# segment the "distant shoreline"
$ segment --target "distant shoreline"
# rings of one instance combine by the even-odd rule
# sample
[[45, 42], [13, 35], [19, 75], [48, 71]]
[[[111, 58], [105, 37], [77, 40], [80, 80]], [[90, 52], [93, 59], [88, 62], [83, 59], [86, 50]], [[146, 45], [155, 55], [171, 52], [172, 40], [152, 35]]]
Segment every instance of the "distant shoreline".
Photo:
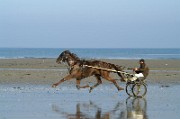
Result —
[[138, 59], [142, 58], [147, 59], [153, 59], [168, 60], [168, 59], [172, 60], [177, 59], [175, 60], [180, 60], [180, 48], [136, 48], [0, 48], [0, 59], [29, 59], [36, 58], [45, 59], [52, 58], [56, 58], [60, 55], [59, 54], [65, 50], [69, 50], [73, 53], [74, 53], [79, 57], [85, 59], [115, 59], [119, 60], [124, 59], [130, 60], [131, 59]]
[[[92, 60], [138, 60], [141, 58], [81, 58], [79, 59]], [[0, 57], [0, 60], [13, 60], [26, 59], [24, 60], [29, 59], [57, 59], [55, 58], [51, 58], [41, 57], [43, 58], [32, 57], [18, 58], [4, 58]], [[170, 58], [168, 59], [162, 58], [163, 59], [155, 58], [150, 59], [152, 58], [148, 58], [144, 60], [180, 60], [179, 58]]]

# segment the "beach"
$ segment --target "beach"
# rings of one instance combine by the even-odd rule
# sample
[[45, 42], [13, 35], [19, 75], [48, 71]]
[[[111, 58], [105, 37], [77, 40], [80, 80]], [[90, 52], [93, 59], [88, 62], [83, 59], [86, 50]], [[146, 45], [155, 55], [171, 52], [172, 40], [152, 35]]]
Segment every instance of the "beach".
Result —
[[[77, 90], [76, 88], [75, 79], [67, 81], [54, 88], [50, 87], [55, 83], [68, 74], [68, 68], [66, 64], [57, 64], [56, 59], [40, 58], [28, 58], [26, 59], [0, 59], [0, 101], [1, 105], [0, 110], [0, 118], [5, 119], [17, 119], [30, 118], [37, 119], [42, 118], [46, 119], [53, 118], [70, 119], [68, 118], [81, 119], [117, 119], [128, 119], [130, 118], [135, 119], [139, 118], [150, 119], [157, 119], [162, 118], [166, 119], [170, 118], [179, 119], [179, 108], [180, 92], [179, 94], [180, 74], [180, 60], [145, 60], [150, 69], [150, 73], [146, 80], [148, 91], [146, 97], [138, 99], [129, 97], [124, 90], [118, 92], [114, 85], [103, 79], [103, 84], [98, 87], [89, 94], [89, 89], [83, 89]], [[138, 60], [112, 59], [101, 59], [101, 60], [128, 68], [139, 67]], [[96, 83], [96, 79], [92, 76], [82, 80], [81, 85], [86, 84], [93, 85]], [[118, 84], [125, 88], [126, 83], [120, 81], [118, 75], [115, 73], [111, 73], [112, 77], [117, 80]], [[125, 71], [132, 73], [131, 69]]]
[[[52, 83], [56, 82], [61, 79], [68, 74], [68, 66], [64, 64], [58, 64], [56, 63], [56, 59], [46, 59], [40, 58], [42, 59], [36, 59], [32, 58], [34, 59], [0, 59], [0, 83], [2, 84], [15, 83], [19, 84], [19, 83], [40, 84], [44, 84], [51, 85]], [[180, 83], [180, 60], [146, 60], [146, 64], [149, 66], [150, 70], [149, 76], [147, 78], [147, 82], [152, 83], [158, 83], [169, 84], [173, 83], [175, 84]], [[124, 66], [127, 68], [139, 67], [138, 60], [129, 60], [109, 59], [100, 59], [103, 61], [115, 64], [120, 66]], [[86, 79], [83, 79], [83, 81], [87, 81], [91, 80], [92, 82], [96, 79], [92, 77], [90, 77]], [[111, 73], [115, 79], [119, 79], [115, 73]], [[130, 70], [127, 70], [127, 72], [132, 73], [134, 73]]]

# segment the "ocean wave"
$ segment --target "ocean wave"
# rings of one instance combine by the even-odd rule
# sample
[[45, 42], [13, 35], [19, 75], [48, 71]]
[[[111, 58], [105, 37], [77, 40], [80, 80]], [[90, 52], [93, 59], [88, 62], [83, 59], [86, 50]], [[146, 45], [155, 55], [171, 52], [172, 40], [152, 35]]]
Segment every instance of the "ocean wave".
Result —
[[10, 71], [15, 71], [13, 70], [20, 71], [67, 71], [67, 68], [55, 69], [49, 69], [51, 68], [47, 69], [40, 69], [36, 68], [38, 69], [32, 68], [0, 68], [0, 70], [7, 71], [5, 70]]
[[166, 55], [169, 56], [178, 56], [176, 55], [180, 56], [180, 54], [141, 54], [144, 55], [154, 55], [161, 56], [159, 55], [166, 56]]
[[[125, 49], [121, 48], [111, 49], [93, 49], [83, 48], [85, 49], [76, 48], [72, 49], [71, 47], [70, 51], [74, 53], [79, 57], [82, 59], [138, 59], [142, 58], [147, 59], [180, 59], [180, 49], [138, 49]], [[0, 48], [0, 59], [33, 59], [37, 58], [44, 59], [53, 58], [57, 58], [62, 51], [64, 51], [64, 49], [58, 48], [35, 48], [37, 49], [31, 48]]]

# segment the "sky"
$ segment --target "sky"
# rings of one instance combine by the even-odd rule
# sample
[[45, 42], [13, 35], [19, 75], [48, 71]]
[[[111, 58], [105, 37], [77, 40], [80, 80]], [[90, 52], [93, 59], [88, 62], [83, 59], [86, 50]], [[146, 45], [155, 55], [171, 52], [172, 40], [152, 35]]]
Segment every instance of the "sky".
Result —
[[17, 48], [180, 48], [180, 0], [0, 0], [0, 47]]

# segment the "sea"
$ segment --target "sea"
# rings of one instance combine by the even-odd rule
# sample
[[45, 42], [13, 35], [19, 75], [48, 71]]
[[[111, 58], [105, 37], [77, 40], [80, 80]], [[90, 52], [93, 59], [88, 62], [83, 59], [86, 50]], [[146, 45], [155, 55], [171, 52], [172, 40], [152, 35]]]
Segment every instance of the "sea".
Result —
[[180, 59], [180, 48], [0, 48], [0, 59], [16, 59], [35, 58], [57, 58], [61, 52], [65, 51], [63, 50], [68, 50], [74, 53], [79, 57], [85, 59], [138, 59], [142, 58], [147, 59]]

